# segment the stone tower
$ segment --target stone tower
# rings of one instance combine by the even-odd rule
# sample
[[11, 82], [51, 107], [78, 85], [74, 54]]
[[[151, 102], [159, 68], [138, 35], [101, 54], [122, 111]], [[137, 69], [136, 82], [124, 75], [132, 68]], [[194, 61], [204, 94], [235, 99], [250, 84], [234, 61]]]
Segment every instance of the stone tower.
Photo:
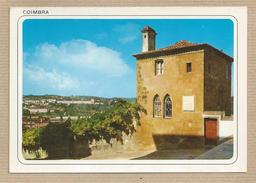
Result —
[[156, 34], [155, 30], [148, 26], [146, 26], [142, 29], [141, 33], [142, 31], [142, 52], [146, 52], [151, 50], [155, 50], [155, 39], [157, 34]]

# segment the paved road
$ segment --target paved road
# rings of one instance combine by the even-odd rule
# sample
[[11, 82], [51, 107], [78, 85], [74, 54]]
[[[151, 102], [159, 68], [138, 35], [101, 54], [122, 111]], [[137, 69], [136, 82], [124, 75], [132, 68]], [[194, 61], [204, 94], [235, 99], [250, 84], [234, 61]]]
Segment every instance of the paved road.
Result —
[[116, 151], [106, 151], [99, 153], [94, 154], [82, 159], [87, 159], [89, 160], [94, 159], [98, 160], [102, 159], [109, 160], [107, 159], [116, 160], [129, 160], [127, 159], [134, 160], [149, 160], [178, 159], [193, 159], [200, 155], [209, 150], [209, 148], [207, 148], [201, 147], [203, 148], [199, 148], [179, 149], [159, 150], [143, 151], [130, 150]]
[[194, 159], [228, 159], [232, 158], [233, 154], [233, 139], [231, 139], [213, 148], [197, 157]]
[[82, 159], [89, 160], [122, 160], [129, 160], [127, 159], [134, 160], [151, 160], [172, 159], [206, 159], [227, 159], [232, 158], [233, 152], [233, 139], [231, 139], [215, 147], [208, 147], [194, 148], [184, 149], [186, 148], [180, 149], [159, 150], [145, 151], [124, 150], [120, 151], [105, 151], [101, 153], [94, 154]]

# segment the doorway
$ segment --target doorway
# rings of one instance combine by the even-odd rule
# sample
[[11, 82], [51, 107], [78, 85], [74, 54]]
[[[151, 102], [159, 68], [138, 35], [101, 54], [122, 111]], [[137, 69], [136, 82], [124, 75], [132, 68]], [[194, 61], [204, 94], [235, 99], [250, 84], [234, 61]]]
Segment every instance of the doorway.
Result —
[[205, 145], [216, 145], [217, 143], [218, 138], [217, 131], [217, 119], [215, 118], [205, 118], [204, 123], [204, 131]]

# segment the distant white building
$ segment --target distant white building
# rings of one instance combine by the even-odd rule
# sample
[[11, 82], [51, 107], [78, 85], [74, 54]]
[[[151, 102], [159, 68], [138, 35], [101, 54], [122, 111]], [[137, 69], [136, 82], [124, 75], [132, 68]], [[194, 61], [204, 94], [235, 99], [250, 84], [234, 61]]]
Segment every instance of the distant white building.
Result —
[[40, 104], [41, 103], [40, 100], [24, 100], [23, 103], [26, 104]]
[[66, 104], [68, 105], [73, 104], [95, 104], [95, 100], [93, 99], [89, 100], [58, 100], [57, 103]]
[[27, 110], [31, 111], [29, 112], [33, 114], [34, 113], [47, 113], [48, 109], [47, 111], [47, 108], [31, 108]]
[[56, 99], [47, 99], [48, 103], [55, 103], [56, 101]]

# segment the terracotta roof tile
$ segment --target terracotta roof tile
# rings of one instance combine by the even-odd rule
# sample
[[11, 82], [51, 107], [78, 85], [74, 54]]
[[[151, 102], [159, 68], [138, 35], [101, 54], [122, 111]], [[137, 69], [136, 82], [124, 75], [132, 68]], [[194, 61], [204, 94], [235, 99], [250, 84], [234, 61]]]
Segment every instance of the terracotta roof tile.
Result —
[[182, 41], [177, 42], [174, 44], [167, 47], [162, 48], [155, 50], [151, 50], [143, 53], [149, 53], [163, 51], [168, 50], [172, 50], [181, 48], [194, 47], [192, 46], [203, 45], [201, 44], [191, 43], [191, 42], [184, 40], [180, 40]]
[[184, 40], [180, 40], [182, 41], [177, 42], [174, 44], [167, 47], [158, 49], [156, 50], [152, 50], [133, 55], [135, 57], [138, 59], [141, 58], [151, 57], [153, 56], [167, 54], [173, 54], [182, 52], [186, 52], [195, 50], [208, 48], [217, 52], [222, 55], [231, 60], [233, 60], [233, 58], [219, 50], [210, 45], [206, 44], [202, 44], [192, 43], [188, 41]]
[[192, 43], [185, 40], [180, 40], [182, 41], [177, 42], [174, 44], [168, 47], [164, 48], [161, 49], [173, 49], [187, 47], [198, 45], [199, 44]]

